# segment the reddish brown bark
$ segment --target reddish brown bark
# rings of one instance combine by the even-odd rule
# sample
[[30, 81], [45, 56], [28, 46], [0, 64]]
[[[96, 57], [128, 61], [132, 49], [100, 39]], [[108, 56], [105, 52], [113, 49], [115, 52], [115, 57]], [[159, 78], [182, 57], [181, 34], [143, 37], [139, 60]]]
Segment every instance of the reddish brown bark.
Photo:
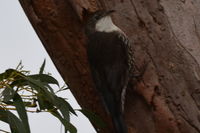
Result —
[[129, 88], [126, 100], [125, 111], [125, 119], [130, 133], [196, 133], [200, 132], [200, 116], [199, 109], [200, 105], [199, 101], [200, 97], [199, 93], [200, 91], [200, 23], [200, 2], [195, 0], [125, 0], [111, 0], [107, 1], [101, 0], [19, 0], [24, 10], [50, 56], [60, 73], [71, 89], [72, 92], [81, 106], [97, 113], [109, 124], [107, 128], [100, 130], [101, 133], [108, 133], [112, 132], [112, 125], [109, 117], [106, 113], [93, 86], [88, 66], [86, 55], [86, 39], [83, 28], [84, 27], [86, 11], [94, 11], [100, 8], [109, 9], [115, 9], [118, 13], [114, 14], [113, 18], [118, 26], [124, 30], [131, 40], [134, 51], [134, 55], [138, 68], [142, 68], [145, 62], [149, 62], [141, 81], [137, 83], [136, 87]]

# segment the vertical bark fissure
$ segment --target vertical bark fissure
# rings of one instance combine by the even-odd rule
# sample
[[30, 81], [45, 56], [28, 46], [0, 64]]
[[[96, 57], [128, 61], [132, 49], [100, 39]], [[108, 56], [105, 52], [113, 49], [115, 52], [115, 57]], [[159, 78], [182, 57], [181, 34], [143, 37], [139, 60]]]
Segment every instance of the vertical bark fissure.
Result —
[[193, 16], [194, 29], [198, 39], [199, 45], [200, 43], [200, 34], [197, 29], [197, 25], [195, 21], [195, 17]]
[[200, 71], [200, 66], [198, 62], [190, 52], [183, 46], [179, 40], [174, 32], [174, 31], [168, 19], [166, 19], [168, 23], [170, 31], [171, 31], [175, 39], [178, 43], [175, 43], [176, 45], [180, 47], [187, 53], [188, 53], [188, 54], [193, 60], [196, 64], [197, 65], [198, 65]]
[[191, 122], [193, 121], [191, 121], [186, 118], [184, 117], [186, 116], [180, 115], [188, 124], [189, 125], [193, 128], [195, 129], [193, 130], [195, 130], [199, 133], [200, 133], [200, 129]]

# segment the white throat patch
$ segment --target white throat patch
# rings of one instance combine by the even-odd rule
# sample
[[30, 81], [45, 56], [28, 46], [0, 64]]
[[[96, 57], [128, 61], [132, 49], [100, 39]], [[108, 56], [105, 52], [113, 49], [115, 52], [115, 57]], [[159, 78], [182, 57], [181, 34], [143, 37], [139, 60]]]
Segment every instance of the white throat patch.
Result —
[[107, 32], [120, 31], [121, 33], [121, 31], [115, 24], [114, 25], [110, 16], [106, 16], [104, 17], [99, 20], [98, 21], [95, 26], [95, 29], [100, 32]]

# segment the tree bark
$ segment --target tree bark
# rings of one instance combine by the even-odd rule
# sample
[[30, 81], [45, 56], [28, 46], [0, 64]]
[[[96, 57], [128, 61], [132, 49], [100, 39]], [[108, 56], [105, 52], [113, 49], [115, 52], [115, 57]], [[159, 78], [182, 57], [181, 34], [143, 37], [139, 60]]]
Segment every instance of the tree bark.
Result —
[[[93, 84], [91, 77], [86, 55], [86, 38], [84, 32], [84, 25], [88, 11], [92, 12], [98, 9], [114, 9], [118, 12], [112, 16], [116, 24], [129, 36], [134, 53], [137, 68], [142, 69], [147, 61], [148, 64], [142, 79], [129, 88], [126, 98], [124, 117], [130, 133], [200, 133], [200, 114], [199, 110], [200, 106], [200, 31], [200, 1], [194, 0], [102, 0], [19, 0], [25, 12], [46, 49], [61, 75], [68, 85], [81, 107], [91, 110], [101, 116], [107, 124], [107, 128], [99, 130], [100, 133], [109, 133], [113, 132], [113, 126], [110, 118], [105, 111]], [[93, 123], [97, 130], [98, 127]]]

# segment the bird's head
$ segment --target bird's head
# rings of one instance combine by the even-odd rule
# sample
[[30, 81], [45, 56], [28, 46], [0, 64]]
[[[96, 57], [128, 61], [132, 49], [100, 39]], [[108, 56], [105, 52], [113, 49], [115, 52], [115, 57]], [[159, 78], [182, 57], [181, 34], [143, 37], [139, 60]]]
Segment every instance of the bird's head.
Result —
[[98, 23], [100, 20], [105, 18], [106, 17], [110, 16], [110, 13], [111, 15], [114, 11], [115, 13], [115, 10], [111, 10], [107, 11], [103, 10], [98, 10], [100, 11], [97, 11], [94, 13], [89, 21], [93, 21], [94, 23]]
[[107, 11], [103, 10], [99, 10], [95, 12], [94, 13], [89, 19], [86, 26], [86, 33], [89, 34], [96, 32], [94, 31], [104, 32], [108, 32], [112, 29], [114, 24], [112, 22], [111, 16], [110, 16], [114, 11], [115, 13], [115, 10], [111, 10]]

